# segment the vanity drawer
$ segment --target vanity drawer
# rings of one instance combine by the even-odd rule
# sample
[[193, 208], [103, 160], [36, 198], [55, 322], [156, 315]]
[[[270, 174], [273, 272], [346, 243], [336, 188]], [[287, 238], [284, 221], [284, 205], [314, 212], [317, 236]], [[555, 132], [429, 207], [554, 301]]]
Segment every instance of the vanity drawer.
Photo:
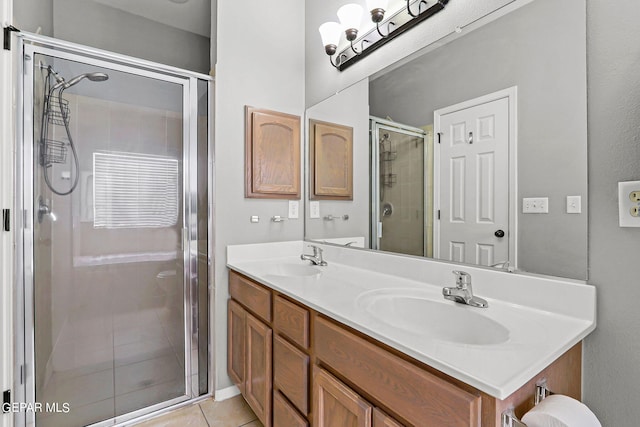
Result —
[[245, 277], [233, 271], [229, 271], [229, 290], [230, 296], [265, 321], [270, 322], [272, 318], [271, 313], [271, 292], [267, 289]]
[[479, 427], [481, 422], [481, 401], [480, 396], [468, 392], [424, 370], [331, 322], [320, 317], [315, 317], [314, 346], [316, 357], [355, 386], [362, 390], [400, 416], [408, 423], [414, 425], [423, 425], [428, 419], [431, 426], [466, 427]]
[[280, 392], [275, 392], [274, 397], [273, 420], [274, 426], [291, 427], [308, 427], [308, 423], [306, 419], [301, 416], [285, 399]]
[[277, 295], [274, 304], [274, 327], [277, 331], [302, 347], [306, 349], [309, 347], [309, 321], [310, 315], [308, 310], [293, 303]]
[[274, 372], [274, 384], [303, 414], [307, 414], [309, 409], [309, 400], [308, 396], [309, 384], [309, 356], [300, 351], [281, 337], [275, 334], [273, 350]]

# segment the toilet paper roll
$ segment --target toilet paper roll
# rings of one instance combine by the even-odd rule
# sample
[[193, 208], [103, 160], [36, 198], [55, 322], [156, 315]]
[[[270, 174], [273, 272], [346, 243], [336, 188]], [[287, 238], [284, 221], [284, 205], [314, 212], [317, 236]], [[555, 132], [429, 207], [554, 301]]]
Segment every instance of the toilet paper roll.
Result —
[[581, 402], [567, 396], [561, 395], [551, 395], [546, 398], [522, 417], [522, 421], [529, 427], [603, 427], [591, 410]]

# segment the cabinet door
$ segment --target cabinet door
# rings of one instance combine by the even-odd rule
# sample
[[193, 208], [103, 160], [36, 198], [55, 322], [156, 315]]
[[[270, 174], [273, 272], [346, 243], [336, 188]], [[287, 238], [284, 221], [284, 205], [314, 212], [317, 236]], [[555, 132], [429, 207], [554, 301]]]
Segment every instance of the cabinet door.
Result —
[[272, 397], [272, 330], [267, 326], [247, 312], [246, 317], [246, 368], [245, 391], [244, 395], [248, 403], [265, 427], [271, 427], [272, 423], [271, 419]]
[[300, 351], [277, 334], [274, 338], [274, 373], [273, 380], [276, 387], [305, 415], [307, 414], [309, 409], [308, 398], [308, 388], [309, 356]]
[[285, 399], [280, 392], [274, 392], [274, 402], [273, 419], [274, 426], [281, 427], [308, 427], [308, 423]]
[[300, 195], [300, 117], [268, 110], [258, 109], [246, 106], [246, 140], [245, 153], [246, 157], [245, 196], [253, 198], [279, 198], [298, 199]]
[[377, 408], [373, 408], [373, 427], [404, 427], [400, 423], [395, 420]]
[[314, 365], [313, 384], [313, 401], [314, 427], [372, 427], [372, 406], [355, 392], [343, 384], [329, 373]]
[[228, 373], [233, 382], [238, 386], [243, 395], [245, 392], [245, 369], [246, 363], [245, 356], [246, 352], [245, 348], [246, 338], [246, 318], [247, 312], [237, 303], [233, 300], [229, 300], [228, 305], [228, 337], [227, 357]]
[[310, 198], [316, 200], [353, 200], [353, 128], [336, 124], [310, 120], [309, 124], [311, 129], [309, 137], [310, 145], [309, 151], [310, 159], [309, 167], [310, 171]]

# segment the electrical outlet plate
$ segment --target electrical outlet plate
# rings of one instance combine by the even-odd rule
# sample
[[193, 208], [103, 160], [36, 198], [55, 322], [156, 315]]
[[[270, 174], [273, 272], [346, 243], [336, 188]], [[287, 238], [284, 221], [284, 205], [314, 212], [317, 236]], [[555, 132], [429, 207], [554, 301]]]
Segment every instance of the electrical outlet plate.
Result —
[[581, 196], [567, 196], [566, 199], [566, 212], [569, 214], [580, 214], [581, 212]]
[[298, 219], [299, 217], [299, 201], [295, 200], [291, 200], [289, 201], [288, 212], [288, 218], [291, 219]]
[[640, 227], [640, 181], [630, 181], [626, 182], [618, 182], [619, 222], [620, 227]]
[[310, 209], [310, 218], [314, 219], [316, 218], [320, 218], [320, 203], [317, 201], [312, 201], [309, 203]]
[[547, 214], [549, 211], [549, 203], [547, 197], [540, 197], [536, 198], [523, 198], [522, 212], [526, 214]]

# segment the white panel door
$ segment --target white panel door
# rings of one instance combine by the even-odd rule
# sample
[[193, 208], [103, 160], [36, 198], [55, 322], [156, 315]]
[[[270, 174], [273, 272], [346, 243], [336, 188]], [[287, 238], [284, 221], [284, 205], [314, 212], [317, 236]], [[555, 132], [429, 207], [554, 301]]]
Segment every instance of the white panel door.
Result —
[[439, 242], [435, 242], [438, 258], [459, 262], [477, 264], [486, 266], [509, 260], [509, 101], [507, 97], [440, 115], [439, 176], [439, 201], [436, 205], [440, 209], [439, 232]]

